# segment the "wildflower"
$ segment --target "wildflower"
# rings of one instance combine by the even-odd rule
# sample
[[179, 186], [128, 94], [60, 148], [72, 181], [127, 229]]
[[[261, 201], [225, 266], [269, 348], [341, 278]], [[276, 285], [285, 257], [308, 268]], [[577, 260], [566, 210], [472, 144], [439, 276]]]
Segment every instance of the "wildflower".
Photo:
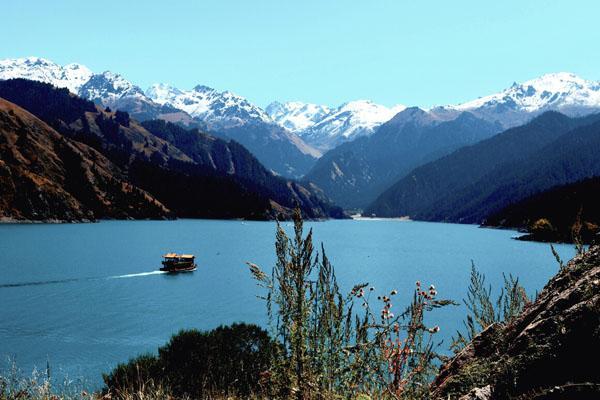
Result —
[[430, 284], [429, 290], [435, 290], [435, 286], [432, 284], [431, 286]]
[[370, 291], [374, 291], [375, 288], [374, 287], [370, 287], [369, 290]]
[[388, 319], [392, 319], [394, 316], [394, 314], [393, 313], [389, 313], [388, 315]]
[[421, 285], [420, 281], [416, 281], [416, 286], [418, 287], [422, 286]]
[[391, 295], [396, 295], [398, 293], [397, 290], [395, 290], [395, 289], [391, 291]]

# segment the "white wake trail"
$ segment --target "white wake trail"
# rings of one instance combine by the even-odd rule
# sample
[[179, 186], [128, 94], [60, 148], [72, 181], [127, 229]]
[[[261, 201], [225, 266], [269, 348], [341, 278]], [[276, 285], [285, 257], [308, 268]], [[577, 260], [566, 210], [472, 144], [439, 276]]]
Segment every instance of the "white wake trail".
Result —
[[129, 274], [119, 275], [104, 277], [93, 277], [73, 278], [41, 281], [25, 282], [10, 283], [0, 284], [0, 289], [5, 288], [12, 288], [30, 286], [36, 286], [54, 284], [60, 284], [77, 282], [84, 281], [97, 281], [114, 279], [118, 279], [138, 277], [163, 274], [168, 273], [165, 271], [160, 271], [156, 270], [154, 271], [146, 272]]
[[125, 278], [140, 277], [154, 275], [163, 274], [168, 273], [165, 271], [149, 271], [151, 272], [146, 272], [129, 274], [112, 276], [105, 279], [120, 279]]

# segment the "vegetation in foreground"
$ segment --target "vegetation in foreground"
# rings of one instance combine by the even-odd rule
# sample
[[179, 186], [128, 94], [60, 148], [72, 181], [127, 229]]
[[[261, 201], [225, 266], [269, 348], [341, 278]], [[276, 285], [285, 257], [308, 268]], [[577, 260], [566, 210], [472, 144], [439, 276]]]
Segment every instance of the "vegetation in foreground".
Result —
[[159, 399], [190, 398], [222, 399], [226, 398], [277, 399], [456, 399], [460, 398], [487, 399], [520, 398], [553, 399], [565, 394], [573, 398], [591, 398], [600, 394], [600, 377], [594, 369], [577, 360], [584, 353], [595, 359], [600, 348], [600, 299], [597, 288], [600, 277], [600, 247], [593, 247], [586, 252], [583, 246], [578, 246], [578, 256], [566, 265], [557, 257], [561, 270], [536, 298], [529, 297], [516, 278], [504, 277], [504, 289], [495, 299], [483, 276], [473, 266], [466, 304], [469, 311], [463, 332], [459, 332], [451, 346], [457, 354], [451, 359], [439, 356], [434, 338], [440, 327], [426, 325], [424, 316], [429, 310], [452, 303], [438, 299], [435, 287], [425, 288], [417, 281], [411, 303], [394, 316], [396, 291], [377, 296], [375, 289], [366, 284], [357, 284], [347, 296], [340, 292], [333, 269], [323, 249], [315, 256], [310, 232], [304, 237], [301, 217], [297, 212], [292, 239], [278, 226], [276, 242], [277, 262], [270, 275], [254, 264], [249, 264], [251, 273], [262, 288], [270, 321], [270, 332], [249, 324], [236, 324], [207, 332], [181, 331], [154, 355], [143, 355], [118, 366], [104, 377], [106, 387], [102, 393], [91, 394], [71, 390], [55, 391], [46, 379], [0, 378], [0, 399], [40, 399], [67, 398]]

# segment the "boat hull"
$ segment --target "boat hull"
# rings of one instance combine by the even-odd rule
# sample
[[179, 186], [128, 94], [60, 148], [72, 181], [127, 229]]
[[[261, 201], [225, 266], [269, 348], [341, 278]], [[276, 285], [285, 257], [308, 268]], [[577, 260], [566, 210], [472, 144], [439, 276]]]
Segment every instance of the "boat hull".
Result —
[[191, 272], [196, 270], [197, 269], [197, 265], [195, 264], [191, 264], [193, 265], [181, 266], [164, 266], [160, 268], [160, 271], [171, 273], [187, 272]]

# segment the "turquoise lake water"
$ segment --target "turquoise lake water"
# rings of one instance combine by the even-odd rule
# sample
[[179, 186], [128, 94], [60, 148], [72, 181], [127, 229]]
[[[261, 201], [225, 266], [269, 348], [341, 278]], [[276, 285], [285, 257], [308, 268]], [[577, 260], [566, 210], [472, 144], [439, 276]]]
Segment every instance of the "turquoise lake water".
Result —
[[[265, 325], [264, 303], [255, 296], [261, 293], [248, 272], [245, 261], [253, 261], [269, 271], [274, 261], [275, 223], [207, 220], [180, 220], [176, 221], [110, 221], [92, 224], [26, 225], [0, 225], [0, 366], [6, 367], [9, 357], [27, 374], [36, 367], [44, 370], [49, 362], [54, 377], [81, 380], [91, 389], [101, 386], [101, 373], [138, 354], [154, 351], [182, 328], [210, 329], [222, 324], [243, 321]], [[494, 287], [500, 288], [503, 272], [515, 274], [530, 294], [540, 289], [558, 269], [548, 244], [514, 241], [515, 231], [482, 229], [472, 225], [441, 224], [393, 220], [345, 220], [307, 223], [314, 231], [316, 242], [323, 241], [342, 288], [347, 291], [356, 283], [368, 282], [383, 294], [394, 288], [399, 291], [396, 303], [403, 306], [409, 302], [416, 280], [437, 286], [440, 298], [448, 298], [460, 302], [465, 297], [472, 259]], [[198, 270], [192, 273], [171, 275], [157, 273], [162, 255], [171, 251], [192, 253], [197, 256]], [[462, 305], [435, 312], [429, 319], [441, 327], [440, 337], [446, 347], [451, 335], [462, 326], [465, 310]], [[565, 261], [574, 254], [572, 246], [560, 245], [556, 247]], [[283, 223], [286, 229], [291, 232], [291, 223]]]

